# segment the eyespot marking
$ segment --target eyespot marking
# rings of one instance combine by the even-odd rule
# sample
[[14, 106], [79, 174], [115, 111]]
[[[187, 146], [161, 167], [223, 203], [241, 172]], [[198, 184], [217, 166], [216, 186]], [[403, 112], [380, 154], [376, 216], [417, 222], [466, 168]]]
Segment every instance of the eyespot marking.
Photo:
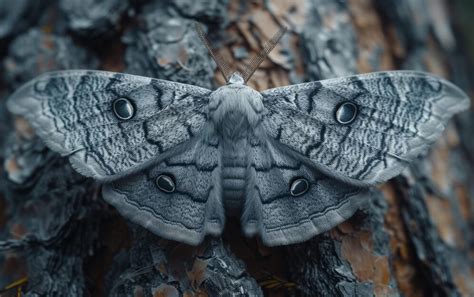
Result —
[[166, 193], [171, 193], [175, 191], [175, 183], [173, 177], [169, 176], [171, 175], [164, 174], [160, 174], [156, 179], [156, 184], [158, 188], [162, 191]]
[[297, 178], [291, 183], [290, 188], [290, 194], [294, 197], [296, 197], [305, 194], [309, 189], [309, 182], [304, 178]]
[[339, 106], [336, 111], [335, 116], [337, 122], [341, 124], [346, 125], [351, 123], [355, 120], [358, 113], [358, 107], [354, 103], [346, 101], [339, 105]]
[[128, 120], [132, 118], [133, 117], [135, 113], [135, 109], [132, 103], [129, 99], [121, 97], [123, 98], [121, 98], [116, 99], [113, 103], [113, 110], [117, 118], [121, 120]]

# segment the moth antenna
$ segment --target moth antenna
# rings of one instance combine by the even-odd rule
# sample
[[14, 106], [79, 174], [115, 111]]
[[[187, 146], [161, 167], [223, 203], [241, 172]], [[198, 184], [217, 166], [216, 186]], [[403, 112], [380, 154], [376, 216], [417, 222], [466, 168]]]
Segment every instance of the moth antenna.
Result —
[[247, 82], [259, 66], [278, 43], [279, 41], [286, 32], [288, 27], [283, 26], [273, 35], [271, 39], [266, 42], [261, 50], [250, 60], [249, 64], [244, 66], [243, 77], [245, 82]]
[[212, 49], [204, 31], [202, 27], [199, 23], [195, 22], [195, 29], [200, 39], [207, 49], [210, 55], [217, 65], [220, 71], [223, 75], [227, 83], [229, 81], [231, 70], [229, 63], [218, 53], [216, 52]]

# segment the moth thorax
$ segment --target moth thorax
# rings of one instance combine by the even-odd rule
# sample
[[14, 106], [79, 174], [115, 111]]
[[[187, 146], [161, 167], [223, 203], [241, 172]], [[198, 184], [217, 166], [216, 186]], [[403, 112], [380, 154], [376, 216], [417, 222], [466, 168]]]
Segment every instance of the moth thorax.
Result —
[[242, 138], [246, 138], [251, 131], [249, 123], [247, 117], [243, 113], [236, 111], [232, 111], [227, 113], [225, 118], [218, 127], [218, 131], [223, 138], [230, 141]]
[[262, 97], [260, 93], [247, 86], [241, 85], [228, 85], [220, 88], [212, 93], [209, 108], [209, 114], [214, 123], [218, 126], [229, 120], [229, 115], [234, 114], [235, 116], [232, 120], [236, 121], [239, 113], [241, 117], [246, 118], [248, 123], [251, 127], [255, 127], [260, 122], [261, 114], [263, 110], [263, 106]]

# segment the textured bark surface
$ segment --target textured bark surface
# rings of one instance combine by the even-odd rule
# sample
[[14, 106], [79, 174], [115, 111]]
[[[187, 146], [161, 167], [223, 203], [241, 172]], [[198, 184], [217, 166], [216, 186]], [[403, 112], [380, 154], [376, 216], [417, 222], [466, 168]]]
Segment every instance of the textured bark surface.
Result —
[[[67, 162], [44, 146], [24, 120], [10, 117], [5, 109], [5, 100], [14, 89], [26, 81], [47, 70], [79, 68], [100, 69], [125, 72], [184, 82], [211, 88], [222, 84], [223, 80], [193, 31], [193, 22], [197, 20], [206, 26], [213, 44], [226, 59], [238, 63], [246, 62], [281, 25], [287, 25], [290, 30], [248, 83], [259, 90], [282, 85], [379, 70], [412, 69], [429, 71], [450, 79], [472, 95], [473, 79], [468, 58], [468, 31], [462, 21], [467, 15], [461, 0], [281, 0], [255, 1], [219, 0], [197, 1], [106, 0], [101, 4], [95, 1], [57, 0], [42, 8], [34, 1], [0, 1], [0, 158], [3, 164], [0, 182], [0, 208], [1, 248], [7, 249], [0, 258], [0, 287], [25, 277], [29, 280], [21, 287], [26, 296], [358, 296], [474, 296], [474, 163], [473, 110], [456, 117], [427, 156], [418, 160], [400, 176], [373, 190], [374, 195], [363, 209], [343, 224], [302, 244], [275, 248], [264, 247], [258, 240], [245, 238], [240, 231], [239, 222], [228, 222], [222, 239], [209, 239], [197, 248], [161, 239], [124, 219], [100, 198], [100, 185], [75, 173]], [[17, 290], [7, 290], [0, 296], [14, 296]]]

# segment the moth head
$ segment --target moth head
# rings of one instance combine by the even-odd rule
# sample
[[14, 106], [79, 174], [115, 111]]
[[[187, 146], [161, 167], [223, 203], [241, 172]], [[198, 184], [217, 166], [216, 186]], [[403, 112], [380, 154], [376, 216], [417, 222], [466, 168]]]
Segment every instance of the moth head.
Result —
[[239, 72], [233, 72], [228, 81], [227, 82], [228, 84], [237, 85], [241, 85], [245, 84], [245, 81], [241, 73]]
[[213, 50], [200, 24], [196, 22], [195, 24], [197, 33], [199, 37], [208, 50], [210, 55], [216, 63], [220, 71], [223, 75], [228, 85], [229, 84], [245, 84], [250, 78], [259, 66], [278, 43], [287, 30], [287, 27], [280, 27], [279, 31], [274, 34], [264, 45], [262, 49], [250, 60], [248, 64], [243, 64], [243, 71], [232, 71], [230, 65], [220, 54]]

